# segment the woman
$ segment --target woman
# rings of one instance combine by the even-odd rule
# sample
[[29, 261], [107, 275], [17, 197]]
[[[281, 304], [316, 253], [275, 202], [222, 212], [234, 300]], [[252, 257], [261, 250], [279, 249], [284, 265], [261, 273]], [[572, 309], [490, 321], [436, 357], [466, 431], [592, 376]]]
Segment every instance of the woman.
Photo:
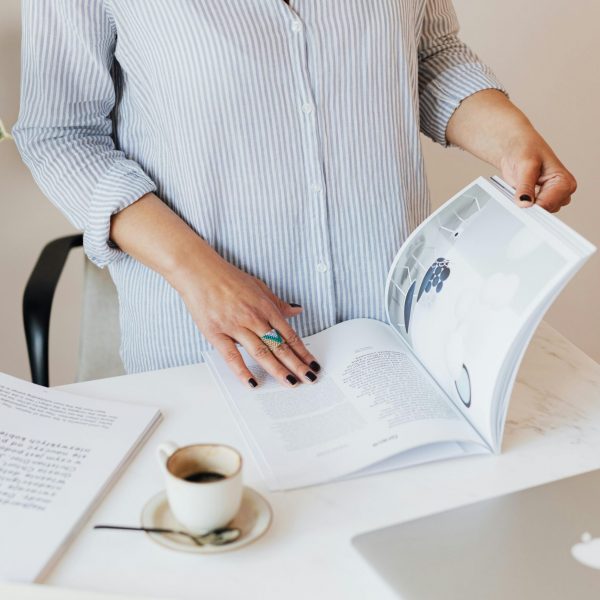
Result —
[[123, 361], [128, 373], [201, 361], [200, 351], [214, 345], [245, 385], [257, 385], [236, 344], [241, 344], [258, 363], [286, 386], [315, 381], [321, 367], [299, 338], [355, 316], [383, 319], [383, 284], [391, 259], [407, 235], [430, 211], [418, 130], [444, 145], [457, 145], [496, 166], [516, 189], [516, 203], [529, 207], [534, 201], [553, 212], [569, 202], [576, 181], [521, 112], [509, 100], [493, 74], [457, 37], [458, 25], [449, 0], [23, 0], [22, 108], [13, 133], [23, 158], [43, 191], [84, 234], [84, 249], [95, 265], [108, 266], [119, 292]]

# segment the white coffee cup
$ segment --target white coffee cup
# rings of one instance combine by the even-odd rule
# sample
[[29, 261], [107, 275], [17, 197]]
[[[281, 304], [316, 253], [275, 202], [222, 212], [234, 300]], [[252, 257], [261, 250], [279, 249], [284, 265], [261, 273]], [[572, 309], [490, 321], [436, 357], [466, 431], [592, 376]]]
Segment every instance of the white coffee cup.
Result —
[[[236, 450], [226, 445], [212, 444], [198, 444], [180, 447], [172, 442], [164, 442], [157, 447], [157, 457], [164, 475], [169, 506], [174, 517], [186, 530], [194, 534], [202, 534], [225, 526], [233, 519], [240, 509], [243, 489], [242, 470], [242, 457]], [[185, 479], [197, 473], [208, 474], [200, 476], [208, 480], [198, 482]], [[217, 479], [210, 474], [222, 476]]]

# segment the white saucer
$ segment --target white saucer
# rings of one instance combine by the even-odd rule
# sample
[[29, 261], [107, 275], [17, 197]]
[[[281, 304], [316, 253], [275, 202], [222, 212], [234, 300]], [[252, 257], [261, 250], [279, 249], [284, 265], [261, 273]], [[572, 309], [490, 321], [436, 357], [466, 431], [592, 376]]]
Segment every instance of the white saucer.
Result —
[[[263, 536], [268, 530], [272, 520], [272, 510], [266, 499], [253, 489], [246, 486], [243, 492], [242, 502], [240, 510], [228, 526], [240, 529], [242, 535], [234, 542], [219, 546], [213, 545], [198, 546], [190, 539], [185, 536], [173, 534], [146, 533], [150, 538], [157, 543], [170, 549], [183, 552], [202, 554], [214, 554], [236, 550], [249, 544]], [[165, 491], [162, 491], [150, 499], [142, 510], [141, 519], [141, 527], [154, 528], [183, 529], [173, 516], [169, 507]]]

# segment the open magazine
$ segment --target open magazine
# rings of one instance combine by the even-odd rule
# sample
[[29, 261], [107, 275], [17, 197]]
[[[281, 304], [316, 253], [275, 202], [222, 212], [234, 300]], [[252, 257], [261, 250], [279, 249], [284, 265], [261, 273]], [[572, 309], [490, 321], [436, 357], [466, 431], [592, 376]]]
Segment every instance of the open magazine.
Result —
[[160, 410], [152, 407], [84, 397], [65, 391], [43, 387], [0, 373], [0, 528], [2, 539], [0, 546], [0, 582], [31, 582], [43, 579], [97, 505], [110, 486], [123, 471], [132, 457], [149, 436], [161, 418]]
[[498, 178], [478, 178], [437, 210], [410, 235], [399, 251], [388, 274], [385, 297], [388, 324], [366, 318], [343, 322], [303, 340], [325, 366], [318, 383], [287, 390], [263, 371], [242, 349], [244, 358], [260, 383], [254, 391], [240, 384], [216, 351], [204, 355], [217, 379], [270, 489], [288, 489], [455, 456], [499, 452], [510, 396], [521, 359], [542, 316], [572, 276], [594, 252], [596, 248], [555, 217], [536, 205], [523, 210], [512, 203], [513, 190]]

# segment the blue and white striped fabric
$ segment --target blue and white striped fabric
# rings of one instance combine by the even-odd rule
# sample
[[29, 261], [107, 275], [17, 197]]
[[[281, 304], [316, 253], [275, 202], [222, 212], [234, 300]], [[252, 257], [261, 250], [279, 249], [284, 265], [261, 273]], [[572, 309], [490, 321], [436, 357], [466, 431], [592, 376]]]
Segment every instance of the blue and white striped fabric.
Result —
[[418, 130], [444, 145], [447, 121], [462, 99], [483, 88], [503, 89], [490, 71], [458, 38], [456, 17], [450, 0], [290, 0], [289, 5], [282, 0], [23, 0], [22, 107], [13, 131], [19, 150], [41, 189], [84, 234], [85, 252], [99, 267], [108, 265], [120, 297], [123, 361], [129, 373], [201, 361], [200, 351], [207, 346], [177, 293], [159, 276], [112, 245], [108, 239], [111, 215], [153, 190], [226, 259], [263, 280], [284, 300], [301, 304], [305, 311], [291, 323], [302, 336], [354, 317], [384, 318], [383, 285], [392, 257], [411, 230], [429, 213], [429, 201]]

